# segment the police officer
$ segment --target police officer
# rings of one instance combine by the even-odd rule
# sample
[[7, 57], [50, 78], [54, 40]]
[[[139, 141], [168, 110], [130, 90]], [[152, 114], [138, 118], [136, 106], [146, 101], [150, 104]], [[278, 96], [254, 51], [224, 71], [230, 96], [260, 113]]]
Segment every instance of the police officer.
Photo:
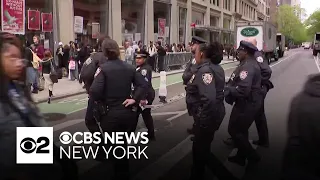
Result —
[[[106, 62], [107, 58], [104, 55], [101, 49], [101, 45], [104, 40], [111, 37], [103, 35], [102, 35], [98, 38], [97, 48], [98, 46], [98, 51], [91, 54], [90, 56], [84, 63], [80, 73], [80, 78], [84, 83], [84, 87], [89, 95], [89, 90], [92, 84], [94, 79], [94, 75], [96, 71], [99, 66]], [[94, 101], [93, 101], [89, 96], [87, 109], [85, 117], [85, 123], [90, 132], [98, 132], [100, 131], [97, 123], [95, 119], [94, 118], [94, 109], [96, 109], [97, 108]]]
[[[264, 104], [265, 98], [269, 90], [273, 88], [274, 87], [271, 81], [270, 80], [272, 73], [272, 71], [267, 61], [264, 57], [262, 52], [257, 50], [254, 54], [255, 59], [256, 59], [261, 70], [261, 87], [262, 97], [263, 97], [261, 106], [255, 117], [255, 122], [257, 129], [259, 140], [255, 140], [254, 139], [253, 144], [265, 147], [269, 147], [269, 139], [267, 121], [265, 113]], [[254, 38], [250, 38], [246, 39], [246, 41], [251, 43], [255, 46], [257, 46], [257, 40]]]
[[237, 156], [229, 157], [228, 160], [239, 165], [244, 166], [246, 162], [246, 158], [250, 162], [256, 162], [260, 161], [260, 157], [253, 148], [249, 142], [248, 137], [248, 130], [253, 122], [255, 117], [254, 117], [261, 105], [261, 70], [254, 57], [254, 52], [258, 50], [254, 45], [245, 41], [241, 41], [238, 50], [238, 55], [240, 63], [231, 76], [230, 79], [225, 88], [225, 99], [228, 104], [234, 105], [231, 113], [229, 122], [228, 131], [231, 136], [233, 140], [235, 145], [238, 149]]
[[[142, 75], [137, 73], [134, 67], [119, 59], [120, 52], [118, 44], [113, 39], [105, 39], [102, 44], [102, 48], [104, 55], [109, 59], [98, 68], [95, 74], [95, 78], [89, 92], [90, 98], [95, 101], [99, 101], [104, 103], [105, 114], [103, 112], [100, 124], [102, 131], [109, 133], [116, 132], [131, 132], [132, 128], [135, 123], [135, 118], [137, 115], [137, 109], [134, 105], [142, 100], [147, 92], [148, 86]], [[129, 179], [129, 160], [125, 158], [118, 160], [114, 158], [115, 179], [125, 180]], [[122, 152], [115, 151], [116, 156], [120, 158]], [[132, 95], [132, 83], [136, 89]], [[127, 146], [126, 144], [122, 146]]]
[[155, 91], [152, 85], [152, 70], [151, 66], [146, 63], [146, 60], [149, 55], [149, 53], [145, 50], [141, 49], [137, 49], [136, 52], [136, 64], [137, 66], [136, 71], [144, 77], [144, 79], [148, 85], [148, 90], [145, 96], [141, 102], [140, 100], [140, 104], [142, 107], [138, 106], [138, 114], [135, 125], [133, 131], [135, 131], [139, 119], [139, 115], [142, 114], [143, 119], [146, 127], [147, 127], [148, 131], [148, 136], [149, 140], [153, 140], [155, 139], [154, 130], [154, 126], [153, 119], [151, 115], [151, 108], [148, 108], [142, 109], [144, 105], [151, 105], [155, 98]]
[[[273, 84], [270, 80], [272, 72], [267, 60], [265, 59], [263, 54], [261, 51], [257, 50], [254, 54], [254, 58], [256, 59], [261, 71], [261, 91], [263, 99], [262, 100], [261, 106], [255, 117], [255, 122], [257, 129], [259, 140], [255, 140], [254, 139], [253, 144], [265, 147], [269, 147], [269, 142], [268, 129], [266, 115], [265, 116], [264, 101], [266, 96], [269, 90], [273, 88]], [[257, 45], [257, 40], [254, 38], [248, 38], [244, 41], [246, 41], [252, 44], [256, 47]], [[233, 143], [232, 138], [227, 139], [229, 140], [223, 141], [228, 145], [233, 145]]]
[[[188, 62], [185, 70], [182, 77], [184, 86], [185, 84], [186, 86], [193, 75], [197, 70], [197, 66], [194, 58]], [[207, 41], [202, 38], [197, 36], [193, 36], [192, 38], [191, 45], [192, 43], [191, 50], [192, 54], [195, 54], [195, 52], [199, 45], [202, 44], [207, 43], [205, 42]], [[191, 115], [192, 115], [190, 110], [191, 104], [192, 106], [192, 101], [190, 98], [189, 92], [186, 89], [186, 100], [191, 103], [188, 104], [187, 102], [187, 108], [190, 116]], [[187, 132], [190, 134], [193, 134], [193, 127], [188, 129], [187, 128]]]
[[211, 45], [202, 44], [197, 47], [195, 54], [195, 59], [197, 66], [197, 70], [191, 77], [186, 88], [190, 95], [190, 99], [193, 99], [193, 105], [191, 109], [194, 120], [194, 135], [192, 151], [193, 149], [193, 165], [190, 180], [201, 180], [205, 179], [204, 175], [206, 165], [211, 170], [218, 179], [225, 179], [231, 180], [236, 179], [223, 165], [214, 154], [210, 152], [211, 143], [213, 139], [215, 131], [218, 130], [225, 115], [224, 98], [225, 75], [223, 69], [219, 64], [223, 58], [223, 51], [222, 47], [218, 42]]

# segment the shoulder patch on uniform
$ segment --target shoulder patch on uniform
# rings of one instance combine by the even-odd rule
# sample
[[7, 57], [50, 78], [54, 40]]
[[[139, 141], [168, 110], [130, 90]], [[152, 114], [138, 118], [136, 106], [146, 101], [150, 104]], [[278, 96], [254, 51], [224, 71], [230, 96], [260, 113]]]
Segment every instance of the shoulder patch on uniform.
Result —
[[192, 64], [196, 64], [196, 61], [194, 57], [192, 60]]
[[195, 77], [195, 74], [193, 74], [189, 81], [189, 83], [192, 83]]
[[98, 76], [101, 71], [101, 70], [102, 69], [98, 68], [95, 73], [94, 77]]
[[247, 78], [248, 72], [249, 71], [241, 71], [239, 75], [241, 80], [243, 80]]
[[207, 85], [208, 85], [212, 82], [213, 78], [213, 75], [210, 73], [204, 73], [203, 75], [202, 73], [202, 78], [204, 83]]
[[91, 64], [92, 60], [90, 56], [85, 62], [84, 64], [88, 65]]
[[260, 63], [263, 63], [263, 58], [260, 56], [255, 59]]
[[144, 76], [148, 75], [147, 74], [147, 70], [146, 69], [142, 69], [144, 70], [141, 70], [141, 74]]

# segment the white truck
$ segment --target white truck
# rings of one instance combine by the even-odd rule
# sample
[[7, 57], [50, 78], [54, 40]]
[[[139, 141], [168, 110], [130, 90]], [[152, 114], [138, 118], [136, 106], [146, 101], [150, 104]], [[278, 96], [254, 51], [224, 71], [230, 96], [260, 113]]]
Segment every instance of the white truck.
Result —
[[279, 58], [283, 57], [284, 56], [285, 48], [285, 36], [283, 34], [279, 33], [277, 33], [276, 37], [277, 45], [277, 49]]
[[240, 43], [240, 41], [244, 40], [249, 37], [255, 37], [257, 41], [257, 46], [258, 50], [263, 51], [268, 62], [270, 64], [272, 57], [276, 62], [278, 59], [278, 54], [276, 44], [277, 46], [276, 39], [277, 31], [275, 26], [272, 24], [268, 22], [260, 21], [240, 21], [236, 23], [236, 46], [239, 47]]

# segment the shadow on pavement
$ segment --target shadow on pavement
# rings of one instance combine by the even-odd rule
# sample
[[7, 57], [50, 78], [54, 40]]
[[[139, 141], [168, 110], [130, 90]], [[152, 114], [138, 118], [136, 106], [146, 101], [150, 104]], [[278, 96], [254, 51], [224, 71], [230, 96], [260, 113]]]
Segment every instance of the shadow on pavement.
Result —
[[57, 121], [61, 120], [66, 117], [66, 114], [56, 113], [44, 113], [43, 115], [46, 121]]

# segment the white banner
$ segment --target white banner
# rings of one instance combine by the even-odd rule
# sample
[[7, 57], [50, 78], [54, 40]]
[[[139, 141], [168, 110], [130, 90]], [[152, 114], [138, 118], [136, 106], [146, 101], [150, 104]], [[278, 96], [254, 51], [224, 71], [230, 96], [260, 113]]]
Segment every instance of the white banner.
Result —
[[74, 32], [80, 34], [84, 33], [83, 32], [83, 17], [79, 16], [74, 16]]

